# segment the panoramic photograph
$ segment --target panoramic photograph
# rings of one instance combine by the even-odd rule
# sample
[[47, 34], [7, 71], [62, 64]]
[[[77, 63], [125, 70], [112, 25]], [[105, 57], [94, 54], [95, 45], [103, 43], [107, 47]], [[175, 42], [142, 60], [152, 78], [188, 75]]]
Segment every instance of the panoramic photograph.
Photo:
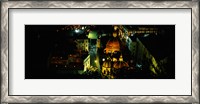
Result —
[[25, 25], [25, 79], [175, 79], [175, 25]]

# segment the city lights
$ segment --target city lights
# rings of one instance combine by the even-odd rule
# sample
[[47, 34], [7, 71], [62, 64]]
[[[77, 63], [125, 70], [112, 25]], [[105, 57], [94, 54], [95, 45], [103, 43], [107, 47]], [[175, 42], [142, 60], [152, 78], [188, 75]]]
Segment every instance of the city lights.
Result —
[[[32, 26], [26, 25], [26, 37], [25, 41], [26, 43], [25, 47], [26, 57], [26, 78], [33, 78], [49, 79], [53, 78], [74, 79], [175, 79], [175, 25], [68, 25], [44, 26], [36, 25]], [[40, 34], [40, 39], [36, 34]]]
[[82, 30], [84, 30], [84, 26], [83, 25]]
[[75, 29], [75, 32], [78, 33], [81, 31], [79, 29]]

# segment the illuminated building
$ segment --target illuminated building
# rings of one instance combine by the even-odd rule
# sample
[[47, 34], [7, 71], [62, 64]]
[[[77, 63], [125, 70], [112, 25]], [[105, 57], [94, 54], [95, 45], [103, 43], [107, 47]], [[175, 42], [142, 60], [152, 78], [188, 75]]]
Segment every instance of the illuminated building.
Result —
[[107, 60], [103, 62], [102, 69], [102, 77], [105, 78], [114, 78], [118, 77], [114, 75], [117, 74], [115, 73], [119, 74], [118, 71], [122, 69], [123, 70], [127, 70], [129, 66], [124, 60], [123, 62], [123, 58], [121, 54], [120, 57], [117, 61], [113, 61], [110, 59]]
[[67, 60], [67, 64], [70, 64], [72, 62], [78, 62], [76, 63], [80, 62], [81, 59], [80, 59], [78, 54], [69, 54]]
[[103, 76], [107, 76], [111, 74], [110, 72], [111, 72], [112, 65], [112, 61], [111, 60], [108, 60], [104, 61], [104, 62], [102, 66], [102, 74]]
[[89, 41], [89, 49], [90, 59], [91, 61], [90, 62], [91, 66], [95, 66], [95, 68], [98, 64], [97, 65], [98, 62], [95, 63], [94, 60], [96, 60], [97, 56], [98, 58], [97, 53], [97, 42], [98, 36], [96, 31], [90, 31], [88, 35]]
[[86, 71], [89, 67], [90, 69], [90, 55], [88, 55], [84, 60], [83, 62], [84, 66], [84, 71]]
[[75, 39], [76, 46], [78, 50], [79, 51], [84, 52], [88, 52], [89, 50], [89, 41], [86, 35], [85, 37], [85, 34], [79, 34], [81, 35], [77, 36], [76, 41]]
[[96, 47], [99, 48], [101, 47], [101, 40], [99, 39], [97, 39], [97, 42]]
[[78, 55], [74, 55], [70, 54], [69, 56], [68, 54], [68, 58], [67, 62], [68, 60], [67, 66], [74, 66], [74, 69], [81, 69], [82, 71], [86, 71], [90, 66], [90, 55], [86, 54], [80, 56]]
[[73, 69], [75, 71], [79, 70], [84, 71], [86, 71], [89, 67], [90, 69], [90, 55], [86, 54], [82, 54], [81, 56], [78, 54], [69, 54], [67, 58], [59, 57], [55, 57], [55, 56], [51, 58], [50, 65], [51, 68], [59, 70], [62, 69], [68, 70], [68, 71]]
[[116, 31], [114, 32], [113, 33], [113, 37], [117, 37], [118, 33]]
[[121, 38], [122, 36], [123, 38], [124, 32], [124, 27], [120, 25], [114, 25], [114, 32], [115, 30], [116, 34], [115, 33], [113, 34], [115, 38], [115, 34], [116, 35]]
[[61, 69], [66, 68], [66, 66], [67, 60], [64, 58], [60, 56], [53, 56], [50, 61], [50, 67], [53, 68], [60, 68]]
[[118, 38], [114, 38], [110, 40], [109, 40], [106, 45], [106, 49], [105, 47], [104, 51], [106, 54], [109, 53], [113, 53], [119, 51], [120, 51], [120, 44], [118, 40], [116, 39]]
[[115, 69], [120, 69], [125, 67], [129, 67], [129, 66], [124, 60], [123, 62], [123, 58], [121, 54], [119, 60], [119, 61], [114, 62], [113, 67]]
[[[151, 74], [157, 75], [161, 73], [163, 72], [161, 71], [163, 71], [161, 67], [162, 65], [160, 63], [165, 60], [167, 59], [168, 54], [165, 53], [170, 50], [168, 49], [170, 48], [166, 47], [165, 43], [161, 41], [156, 41], [153, 37], [149, 37], [147, 38], [139, 38], [141, 39], [137, 38], [136, 41], [136, 48], [137, 46], [136, 56], [137, 64], [139, 65], [143, 65], [148, 64], [148, 65], [147, 69], [151, 69], [149, 70], [153, 73]], [[167, 62], [170, 63], [172, 62]]]
[[117, 69], [128, 68], [129, 66], [124, 60], [123, 62], [123, 57], [121, 53], [120, 57], [116, 57], [118, 56], [115, 54], [120, 53], [121, 49], [120, 51], [120, 44], [118, 35], [115, 35], [118, 33], [114, 32], [113, 33], [113, 37], [109, 40], [108, 41], [104, 50], [104, 53], [108, 55], [107, 56], [106, 61], [103, 62], [102, 67], [102, 71], [101, 71], [103, 79], [104, 78], [116, 78], [115, 74], [117, 70]]
[[75, 43], [76, 41], [77, 44], [76, 45], [77, 49], [81, 51], [85, 51], [88, 52], [89, 48], [89, 44], [88, 39], [76, 39]]
[[[89, 40], [86, 36], [82, 35], [79, 35], [75, 41], [76, 43], [77, 51], [79, 52], [79, 56], [77, 57], [73, 57], [73, 59], [78, 60], [76, 59], [81, 59], [81, 64], [82, 62], [84, 69], [83, 67], [83, 71], [85, 71], [90, 68], [90, 55], [88, 55], [89, 49]], [[68, 61], [70, 58], [69, 56]]]
[[96, 31], [92, 31], [90, 32], [89, 33], [88, 38], [91, 39], [98, 39], [98, 36]]

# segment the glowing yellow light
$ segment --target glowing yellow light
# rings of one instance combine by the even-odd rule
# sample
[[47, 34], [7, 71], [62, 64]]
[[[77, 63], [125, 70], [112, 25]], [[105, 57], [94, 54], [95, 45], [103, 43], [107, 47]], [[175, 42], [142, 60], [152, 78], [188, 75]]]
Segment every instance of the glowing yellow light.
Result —
[[117, 30], [119, 28], [116, 26], [114, 26], [114, 30]]

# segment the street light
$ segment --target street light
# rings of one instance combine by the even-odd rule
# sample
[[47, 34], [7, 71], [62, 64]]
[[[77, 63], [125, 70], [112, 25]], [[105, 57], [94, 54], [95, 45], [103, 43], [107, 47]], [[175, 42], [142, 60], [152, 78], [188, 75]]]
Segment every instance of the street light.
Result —
[[75, 31], [77, 34], [80, 30], [79, 29], [75, 29]]
[[84, 30], [84, 26], [83, 25], [82, 30]]

